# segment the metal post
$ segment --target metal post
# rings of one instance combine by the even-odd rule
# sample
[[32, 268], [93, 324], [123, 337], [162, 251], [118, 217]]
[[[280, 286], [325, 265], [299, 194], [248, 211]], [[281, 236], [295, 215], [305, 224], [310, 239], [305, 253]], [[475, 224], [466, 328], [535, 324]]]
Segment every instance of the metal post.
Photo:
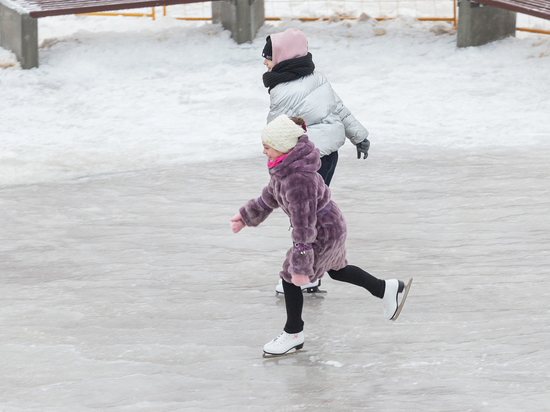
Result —
[[38, 45], [38, 27], [37, 20], [30, 17], [29, 14], [21, 13], [6, 6], [0, 2], [0, 46], [13, 52], [17, 57], [23, 69], [28, 69], [38, 67], [39, 62]]
[[510, 36], [515, 36], [516, 24], [516, 13], [514, 12], [490, 6], [486, 6], [472, 1], [459, 0], [459, 13], [457, 33], [457, 47], [463, 47], [478, 46]]
[[239, 44], [253, 41], [259, 28], [264, 24], [265, 20], [264, 0], [230, 0], [226, 1], [212, 1], [212, 22], [217, 23], [221, 22], [223, 27], [232, 32], [232, 38]]

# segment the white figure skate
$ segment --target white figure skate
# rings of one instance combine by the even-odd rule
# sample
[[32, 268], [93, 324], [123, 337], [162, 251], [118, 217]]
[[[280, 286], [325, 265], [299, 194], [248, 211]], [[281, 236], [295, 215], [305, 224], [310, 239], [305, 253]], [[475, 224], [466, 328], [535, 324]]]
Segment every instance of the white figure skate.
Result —
[[264, 357], [275, 356], [280, 356], [285, 354], [293, 349], [298, 350], [302, 349], [305, 339], [303, 331], [296, 334], [289, 334], [283, 331], [281, 334], [271, 341], [264, 345]]
[[[304, 293], [327, 293], [326, 291], [318, 289], [321, 284], [321, 280], [319, 279], [316, 281], [303, 286], [301, 286], [301, 288]], [[276, 287], [276, 295], [280, 295], [284, 294], [283, 284], [282, 283], [282, 279], [279, 279], [279, 281]]]
[[[413, 280], [412, 277], [406, 285], [402, 281], [395, 279], [390, 279], [385, 281], [386, 283], [385, 291], [383, 299], [384, 309], [384, 315], [387, 319], [395, 321], [398, 317], [404, 304], [411, 286]], [[401, 302], [398, 302], [398, 294], [403, 293], [401, 300]]]

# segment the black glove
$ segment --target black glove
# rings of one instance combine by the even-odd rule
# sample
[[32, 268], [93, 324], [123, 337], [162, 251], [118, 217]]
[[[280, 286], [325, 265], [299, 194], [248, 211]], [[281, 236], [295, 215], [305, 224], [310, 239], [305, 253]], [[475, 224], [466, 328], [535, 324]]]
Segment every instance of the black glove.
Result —
[[357, 159], [359, 159], [361, 158], [361, 154], [364, 154], [364, 157], [362, 158], [366, 159], [368, 156], [368, 151], [370, 147], [370, 143], [368, 139], [365, 139], [365, 140], [356, 145], [357, 151]]

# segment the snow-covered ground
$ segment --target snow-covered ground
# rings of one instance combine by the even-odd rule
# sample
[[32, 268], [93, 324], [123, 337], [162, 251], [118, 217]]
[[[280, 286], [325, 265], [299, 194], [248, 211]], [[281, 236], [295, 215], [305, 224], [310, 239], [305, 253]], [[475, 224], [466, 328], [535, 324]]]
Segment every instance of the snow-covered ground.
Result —
[[[263, 69], [261, 53], [266, 35], [281, 29], [267, 24], [252, 44], [237, 46], [221, 27], [166, 19], [159, 20], [70, 16], [40, 19], [40, 70], [23, 71], [8, 67], [0, 72], [1, 175], [0, 185], [28, 183], [114, 172], [231, 158], [248, 158], [256, 154], [258, 135], [265, 121], [269, 98], [261, 80]], [[347, 21], [335, 24], [290, 22], [283, 27], [298, 27], [306, 32], [317, 69], [325, 74], [353, 113], [367, 125], [375, 144], [471, 147], [545, 144], [549, 140], [550, 86], [547, 80], [550, 62], [550, 36], [513, 38], [479, 48], [457, 49], [455, 35], [436, 35], [428, 30], [437, 24], [400, 20], [376, 24]], [[0, 60], [10, 60], [3, 50]]]
[[[475, 48], [457, 49], [455, 34], [434, 34], [436, 23], [420, 23], [408, 18], [374, 24], [358, 21], [266, 24], [252, 44], [237, 46], [220, 26], [182, 21], [70, 16], [40, 20], [40, 69], [21, 71], [10, 52], [0, 49], [0, 113], [0, 411], [9, 412], [272, 410], [373, 411], [547, 411], [550, 403], [549, 217], [550, 197], [550, 37], [524, 35]], [[331, 189], [349, 224], [349, 260], [380, 277], [415, 278], [409, 300], [397, 323], [382, 320], [380, 303], [357, 288], [325, 280], [326, 298], [305, 302], [306, 350], [282, 359], [261, 359], [261, 346], [281, 331], [285, 305], [273, 295], [277, 274], [289, 241], [287, 219], [277, 212], [263, 227], [232, 235], [227, 221], [244, 201], [257, 195], [268, 179], [259, 138], [270, 100], [262, 82], [262, 50], [266, 35], [294, 26], [306, 33], [317, 69], [326, 75], [346, 104], [371, 132], [371, 153], [368, 160], [356, 160], [353, 146], [345, 144]]]

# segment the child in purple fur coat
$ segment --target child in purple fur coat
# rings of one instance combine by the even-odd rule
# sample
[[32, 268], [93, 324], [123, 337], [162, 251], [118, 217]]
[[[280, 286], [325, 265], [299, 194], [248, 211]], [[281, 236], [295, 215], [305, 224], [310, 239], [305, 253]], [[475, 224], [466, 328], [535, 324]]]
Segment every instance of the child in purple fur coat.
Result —
[[268, 158], [270, 181], [259, 198], [248, 201], [231, 220], [231, 228], [235, 234], [246, 226], [257, 226], [267, 218], [274, 208], [280, 207], [290, 218], [293, 246], [288, 250], [281, 274], [283, 283], [287, 320], [283, 332], [264, 346], [264, 353], [271, 355], [282, 355], [293, 349], [302, 349], [304, 341], [302, 313], [303, 295], [300, 286], [316, 281], [327, 271], [331, 278], [363, 287], [376, 297], [383, 299], [385, 317], [395, 319], [399, 313], [398, 296], [404, 289], [404, 283], [396, 279], [384, 280], [378, 279], [359, 268], [347, 264], [345, 244], [347, 228], [344, 218], [339, 208], [330, 198], [330, 190], [317, 171], [321, 164], [319, 151], [304, 133], [302, 118], [290, 118], [285, 115], [280, 115], [267, 125], [262, 133], [264, 152]]

